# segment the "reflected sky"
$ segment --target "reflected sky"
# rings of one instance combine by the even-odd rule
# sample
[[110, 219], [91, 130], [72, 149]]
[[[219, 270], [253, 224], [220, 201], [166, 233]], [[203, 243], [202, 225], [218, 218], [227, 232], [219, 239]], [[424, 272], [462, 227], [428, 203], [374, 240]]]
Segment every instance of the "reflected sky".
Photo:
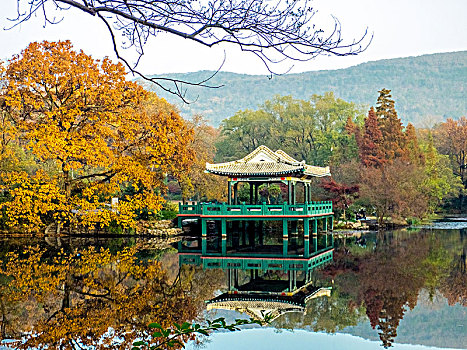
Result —
[[[339, 334], [311, 333], [303, 330], [289, 331], [280, 331], [269, 328], [263, 329], [250, 329], [242, 331], [241, 338], [235, 333], [218, 333], [211, 336], [208, 341], [203, 343], [201, 348], [191, 343], [187, 345], [186, 349], [191, 350], [205, 349], [208, 350], [236, 350], [240, 348], [244, 349], [265, 350], [309, 349], [330, 350], [369, 350], [382, 349], [380, 342], [367, 340], [359, 337], [347, 334]], [[401, 344], [395, 343], [391, 349], [398, 350], [415, 350], [442, 349], [444, 348], [430, 347], [421, 345]]]

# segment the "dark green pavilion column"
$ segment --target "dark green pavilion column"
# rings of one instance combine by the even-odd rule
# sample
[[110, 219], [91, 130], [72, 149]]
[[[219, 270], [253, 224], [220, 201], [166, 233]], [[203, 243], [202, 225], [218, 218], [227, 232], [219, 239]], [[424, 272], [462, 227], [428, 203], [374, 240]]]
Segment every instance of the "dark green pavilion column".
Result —
[[287, 256], [288, 254], [288, 225], [287, 218], [283, 218], [282, 220], [283, 232], [283, 256]]
[[318, 249], [317, 248], [317, 219], [312, 219], [312, 232], [313, 246], [313, 250], [315, 253]]
[[309, 218], [305, 218], [303, 219], [304, 231], [304, 257], [309, 257], [310, 249], [310, 245], [309, 247], [310, 242], [309, 237], [310, 239], [309, 232]]

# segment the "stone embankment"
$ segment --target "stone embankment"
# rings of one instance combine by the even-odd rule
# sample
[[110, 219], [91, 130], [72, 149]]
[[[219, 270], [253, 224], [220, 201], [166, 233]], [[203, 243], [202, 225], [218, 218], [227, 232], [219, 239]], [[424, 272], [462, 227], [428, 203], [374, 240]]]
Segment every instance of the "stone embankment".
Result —
[[137, 233], [141, 235], [162, 236], [176, 236], [182, 234], [182, 229], [175, 227], [173, 221], [169, 220], [159, 220], [161, 221], [142, 222], [137, 229]]
[[361, 221], [352, 222], [348, 221], [346, 222], [342, 221], [338, 221], [335, 225], [334, 229], [351, 230], [369, 230], [370, 226], [366, 223]]

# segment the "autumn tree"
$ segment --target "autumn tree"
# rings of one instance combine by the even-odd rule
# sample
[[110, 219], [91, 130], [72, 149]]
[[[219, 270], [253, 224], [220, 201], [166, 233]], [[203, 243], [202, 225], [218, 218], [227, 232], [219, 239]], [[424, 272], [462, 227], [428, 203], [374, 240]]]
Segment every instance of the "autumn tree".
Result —
[[367, 117], [364, 122], [364, 129], [362, 135], [360, 139], [359, 150], [359, 155], [361, 163], [365, 166], [378, 167], [382, 165], [386, 161], [383, 146], [383, 137], [376, 114], [373, 107], [371, 107]]
[[346, 220], [346, 210], [354, 201], [358, 197], [359, 185], [349, 185], [342, 183], [338, 183], [332, 178], [329, 180], [324, 180], [321, 185], [321, 186], [331, 194], [331, 199], [335, 208], [342, 211], [344, 220]]
[[405, 152], [404, 152], [406, 143], [405, 136], [403, 132], [402, 122], [399, 118], [395, 109], [395, 103], [390, 93], [392, 91], [387, 89], [382, 89], [379, 94], [376, 105], [376, 115], [378, 118], [382, 135], [383, 142], [383, 146], [387, 160], [391, 161], [397, 158], [404, 156]]
[[151, 2], [144, 0], [109, 0], [105, 1], [85, 0], [32, 0], [25, 3], [17, 0], [18, 6], [17, 25], [27, 21], [34, 15], [43, 15], [45, 25], [55, 23], [55, 19], [67, 14], [72, 9], [81, 11], [104, 24], [108, 30], [116, 54], [126, 65], [129, 70], [156, 84], [165, 90], [183, 97], [183, 83], [206, 86], [206, 80], [199, 82], [186, 82], [165, 77], [147, 77], [139, 73], [133, 64], [128, 61], [122, 53], [121, 47], [134, 49], [138, 57], [136, 64], [143, 55], [146, 43], [152, 37], [157, 37], [162, 33], [188, 40], [201, 46], [210, 47], [225, 44], [238, 47], [243, 51], [256, 55], [272, 73], [274, 63], [286, 60], [310, 60], [321, 54], [342, 56], [358, 54], [364, 50], [368, 44], [365, 32], [361, 38], [345, 43], [341, 35], [340, 23], [335, 17], [329, 33], [313, 24], [316, 11], [308, 1], [280, 1], [274, 5], [258, 0], [243, 0], [206, 2], [202, 1], [187, 1], [178, 0], [170, 2], [163, 1]]
[[180, 178], [179, 183], [182, 190], [182, 199], [185, 200], [190, 197], [200, 200], [216, 200], [220, 201], [225, 200], [227, 196], [226, 191], [227, 185], [224, 179], [214, 175], [205, 173], [206, 163], [213, 163], [216, 152], [215, 142], [219, 137], [219, 130], [211, 126], [200, 115], [195, 115], [187, 124], [189, 128], [193, 131], [193, 138], [188, 146], [194, 156], [193, 164], [187, 168]]
[[408, 160], [414, 164], [423, 165], [425, 162], [424, 156], [419, 144], [415, 128], [412, 123], [408, 123], [404, 131], [406, 139], [406, 144], [405, 151]]
[[[145, 208], [154, 211], [160, 210], [162, 204], [161, 191], [165, 174], [172, 173], [177, 176], [191, 163], [191, 152], [187, 147], [192, 134], [176, 111], [164, 100], [159, 99], [155, 94], [146, 92], [138, 84], [126, 80], [124, 66], [112, 64], [107, 58], [100, 62], [83, 53], [73, 51], [71, 42], [34, 43], [10, 60], [5, 74], [6, 84], [5, 101], [23, 147], [33, 154], [38, 164], [48, 165], [48, 179], [34, 180], [38, 185], [51, 186], [60, 190], [49, 201], [60, 206], [52, 211], [60, 214], [60, 219], [54, 218], [58, 224], [76, 225], [78, 221], [85, 226], [107, 226], [113, 221], [125, 227], [134, 226], [138, 212]], [[23, 201], [31, 201], [14, 189], [22, 184], [25, 173], [9, 174], [3, 186], [12, 195], [12, 200], [2, 205], [10, 213], [19, 212], [17, 205]], [[117, 207], [110, 211], [104, 203], [110, 203], [110, 197], [122, 197]], [[44, 225], [51, 219], [41, 216], [39, 222], [22, 227], [30, 229]], [[124, 188], [132, 186], [131, 196], [125, 195]], [[31, 219], [23, 215], [21, 219], [26, 222]]]
[[[460, 177], [465, 189], [467, 190], [467, 171], [466, 173], [467, 165], [467, 117], [462, 117], [456, 120], [449, 118], [444, 122], [435, 127], [433, 137], [434, 135], [435, 144], [441, 154], [448, 155], [451, 162], [452, 169], [456, 175]], [[461, 208], [463, 201], [464, 195], [461, 194]]]
[[361, 199], [369, 203], [371, 208], [375, 209], [378, 222], [381, 225], [386, 217], [392, 217], [392, 219], [403, 219], [409, 217], [423, 217], [428, 209], [428, 201], [427, 194], [422, 191], [422, 185], [424, 178], [420, 173], [418, 168], [412, 164], [408, 164], [400, 160], [397, 160], [380, 168], [367, 167], [361, 170], [361, 178], [360, 195]]
[[134, 246], [112, 254], [109, 249], [99, 249], [91, 248], [68, 252], [61, 249], [50, 256], [51, 252], [37, 247], [25, 247], [21, 253], [9, 252], [0, 267], [2, 278], [0, 285], [0, 297], [3, 307], [2, 329], [5, 337], [22, 340], [14, 345], [18, 348], [54, 348], [73, 349], [79, 346], [102, 348], [119, 346], [123, 348], [131, 347], [134, 340], [147, 336], [150, 331], [146, 326], [151, 322], [157, 322], [164, 327], [170, 327], [175, 322], [181, 323], [194, 319], [202, 302], [196, 301], [190, 296], [189, 286], [191, 282], [186, 275], [183, 281], [170, 281], [166, 273], [158, 261], [142, 261], [137, 258], [138, 251]]

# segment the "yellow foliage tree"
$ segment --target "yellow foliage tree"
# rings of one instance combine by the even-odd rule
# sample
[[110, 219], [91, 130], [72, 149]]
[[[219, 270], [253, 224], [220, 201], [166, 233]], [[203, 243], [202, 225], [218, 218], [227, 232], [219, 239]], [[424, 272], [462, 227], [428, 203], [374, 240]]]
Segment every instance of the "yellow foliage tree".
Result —
[[[125, 78], [125, 70], [121, 64], [112, 64], [109, 59], [95, 60], [82, 52], [73, 51], [71, 42], [46, 42], [34, 43], [10, 60], [4, 75], [5, 86], [3, 95], [4, 105], [15, 128], [15, 139], [21, 140], [21, 146], [31, 152], [39, 163], [47, 166], [50, 180], [35, 182], [36, 187], [41, 183], [56, 187], [66, 200], [50, 201], [51, 206], [48, 211], [63, 213], [57, 223], [90, 227], [110, 225], [113, 221], [124, 227], [135, 227], [137, 214], [143, 210], [156, 211], [161, 208], [162, 202], [161, 194], [165, 175], [169, 172], [179, 177], [190, 164], [193, 157], [187, 146], [191, 141], [192, 133], [172, 105]], [[4, 182], [4, 191], [8, 191], [12, 199], [2, 204], [4, 210], [12, 215], [9, 222], [15, 224], [20, 211], [18, 205], [22, 200], [31, 201], [26, 192], [13, 191], [11, 185], [18, 182]], [[30, 215], [24, 214], [20, 219], [30, 229], [42, 227], [48, 223], [43, 217], [37, 218], [32, 210]], [[110, 208], [111, 197], [121, 197], [118, 205]], [[25, 174], [16, 174], [11, 177], [24, 178]], [[131, 193], [123, 190], [131, 186]]]
[[188, 147], [189, 147], [196, 156], [192, 164], [179, 179], [179, 184], [182, 190], [182, 196], [184, 201], [189, 197], [196, 198], [196, 200], [212, 200], [225, 201], [227, 198], [227, 184], [225, 179], [215, 175], [205, 173], [206, 165], [207, 162], [213, 162], [217, 150], [214, 144], [219, 136], [220, 131], [211, 126], [206, 123], [202, 116], [195, 115], [192, 120], [188, 123], [189, 127], [193, 130], [194, 136]]

